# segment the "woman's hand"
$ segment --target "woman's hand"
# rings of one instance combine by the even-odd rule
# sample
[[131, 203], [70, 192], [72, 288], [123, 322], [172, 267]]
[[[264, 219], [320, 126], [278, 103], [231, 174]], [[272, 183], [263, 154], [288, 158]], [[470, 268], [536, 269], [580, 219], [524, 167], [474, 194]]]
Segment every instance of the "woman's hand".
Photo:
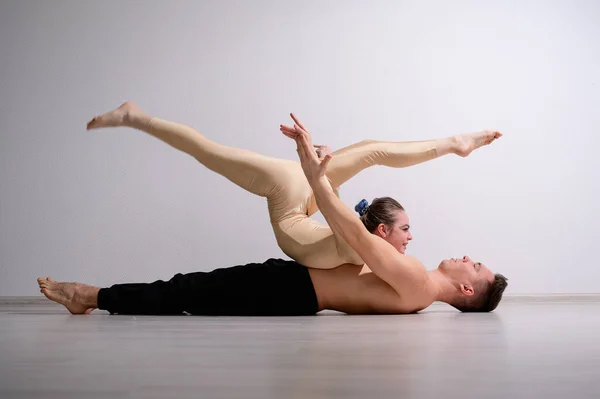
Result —
[[[312, 144], [312, 137], [305, 127], [299, 121], [294, 114], [290, 114], [295, 123], [293, 127], [280, 125], [280, 129], [283, 134], [296, 141], [298, 154], [302, 168], [309, 182], [317, 180], [326, 174], [327, 166], [332, 157], [329, 146], [315, 145]], [[314, 148], [321, 150], [326, 155], [321, 159], [319, 158]]]

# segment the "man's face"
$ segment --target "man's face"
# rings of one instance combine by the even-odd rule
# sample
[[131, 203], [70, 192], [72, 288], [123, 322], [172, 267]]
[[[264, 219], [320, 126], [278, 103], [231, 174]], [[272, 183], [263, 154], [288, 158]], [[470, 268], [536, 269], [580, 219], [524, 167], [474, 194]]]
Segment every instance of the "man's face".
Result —
[[451, 279], [458, 283], [466, 286], [475, 287], [481, 282], [484, 281], [493, 282], [495, 277], [493, 272], [480, 262], [475, 262], [465, 255], [463, 258], [453, 258], [442, 261], [438, 267], [438, 269]]

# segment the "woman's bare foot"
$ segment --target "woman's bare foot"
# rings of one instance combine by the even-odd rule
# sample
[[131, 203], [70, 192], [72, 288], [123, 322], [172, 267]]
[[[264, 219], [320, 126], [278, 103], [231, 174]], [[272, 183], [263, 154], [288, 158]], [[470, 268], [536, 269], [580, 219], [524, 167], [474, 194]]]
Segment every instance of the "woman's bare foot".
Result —
[[94, 117], [87, 125], [87, 130], [89, 130], [106, 127], [116, 127], [121, 126], [138, 127], [140, 123], [143, 123], [151, 118], [135, 104], [133, 102], [127, 101], [117, 108], [109, 112], [97, 117]]
[[77, 283], [71, 283], [57, 282], [49, 277], [37, 279], [40, 290], [47, 298], [64, 306], [73, 314], [87, 314], [94, 310], [96, 306], [97, 296], [98, 288]]
[[481, 132], [461, 134], [454, 137], [455, 147], [455, 153], [462, 157], [466, 157], [473, 151], [485, 145], [489, 145], [495, 140], [501, 137], [503, 135], [499, 131], [491, 130], [486, 130]]

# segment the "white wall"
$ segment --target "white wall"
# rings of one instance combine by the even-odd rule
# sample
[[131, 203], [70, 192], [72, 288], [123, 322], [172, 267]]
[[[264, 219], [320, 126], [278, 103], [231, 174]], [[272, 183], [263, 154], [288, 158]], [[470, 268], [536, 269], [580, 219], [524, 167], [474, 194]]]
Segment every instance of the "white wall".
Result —
[[38, 295], [35, 278], [41, 275], [99, 285], [171, 277], [174, 273], [204, 270], [284, 256], [277, 246], [268, 223], [265, 200], [244, 192], [225, 179], [201, 167], [195, 160], [142, 133], [124, 128], [86, 132], [88, 119], [131, 99], [156, 116], [190, 124], [218, 142], [295, 160], [295, 144], [278, 132], [279, 123], [289, 123], [288, 112], [295, 111], [312, 131], [315, 142], [330, 144], [335, 149], [366, 138], [394, 141], [422, 140], [490, 128], [502, 130], [504, 138], [464, 159], [450, 156], [407, 169], [372, 168], [364, 172], [342, 187], [342, 199], [351, 207], [361, 199], [387, 195], [397, 198], [408, 210], [415, 238], [408, 250], [432, 269], [442, 258], [469, 255], [510, 278], [508, 293], [598, 292], [599, 269], [596, 259], [599, 220], [597, 212], [600, 84], [599, 3], [592, 1], [533, 2], [505, 1], [280, 2], [276, 1], [84, 2], [56, 0], [52, 2], [3, 1], [0, 10], [0, 295]]

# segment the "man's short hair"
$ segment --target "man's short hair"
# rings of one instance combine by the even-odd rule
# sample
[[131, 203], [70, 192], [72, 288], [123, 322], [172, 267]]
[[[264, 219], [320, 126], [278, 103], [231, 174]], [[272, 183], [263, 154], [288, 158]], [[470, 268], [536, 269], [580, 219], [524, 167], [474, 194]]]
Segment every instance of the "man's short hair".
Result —
[[496, 274], [493, 282], [484, 281], [479, 282], [475, 288], [475, 294], [470, 297], [462, 297], [454, 303], [450, 304], [462, 312], [491, 312], [497, 307], [508, 284], [507, 282], [507, 278], [501, 274]]

